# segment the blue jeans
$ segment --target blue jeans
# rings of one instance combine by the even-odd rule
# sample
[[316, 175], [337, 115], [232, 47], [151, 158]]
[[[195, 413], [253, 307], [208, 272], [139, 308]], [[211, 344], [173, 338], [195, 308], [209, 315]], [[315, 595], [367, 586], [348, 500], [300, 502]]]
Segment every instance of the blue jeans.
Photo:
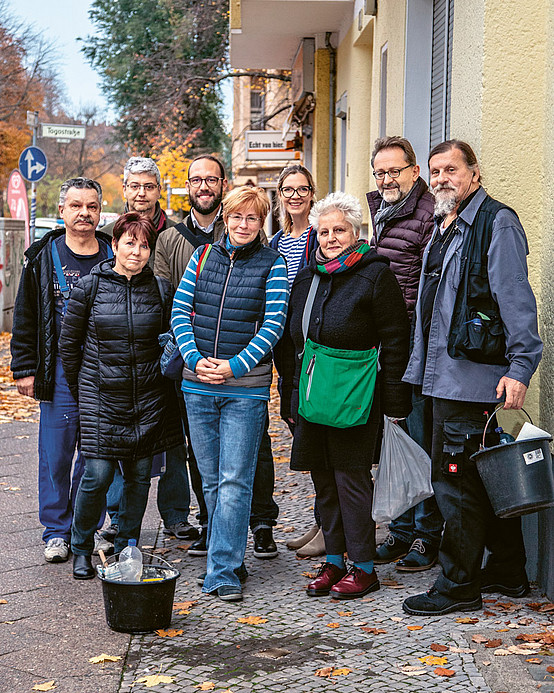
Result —
[[[438, 550], [444, 522], [434, 495], [406, 511], [389, 525], [389, 532], [396, 538], [403, 542], [411, 544], [417, 538], [424, 540]], [[414, 387], [412, 398], [412, 411], [406, 422], [410, 437], [414, 440], [430, 455], [431, 451], [433, 421], [432, 416], [432, 398], [421, 394], [421, 388]]]
[[[165, 453], [166, 470], [159, 478], [157, 493], [157, 507], [166, 527], [182, 522], [187, 522], [190, 509], [190, 489], [186, 466], [186, 449], [184, 445], [180, 445]], [[116, 465], [113, 481], [110, 486], [106, 497], [107, 509], [112, 524], [119, 525], [119, 507], [123, 485], [123, 480], [119, 466]]]
[[267, 402], [262, 400], [201, 395], [184, 392], [193, 446], [198, 463], [208, 515], [208, 543], [207, 572], [202, 591], [209, 594], [224, 585], [241, 586], [234, 571], [243, 562], [247, 538], [254, 479], [258, 453], [267, 413]]
[[[106, 495], [118, 463], [112, 460], [97, 458], [86, 458], [85, 469], [77, 494], [71, 536], [72, 551], [76, 555], [91, 555], [94, 547], [94, 533], [106, 502]], [[129, 538], [139, 540], [142, 521], [148, 498], [152, 460], [151, 456], [132, 462], [123, 462], [123, 487], [119, 507], [119, 531], [115, 539], [115, 553], [119, 553], [128, 543]]]
[[79, 415], [78, 406], [69, 390], [59, 357], [56, 362], [53, 401], [40, 403], [40, 415], [38, 449], [39, 453], [39, 473], [38, 477], [39, 495], [39, 521], [45, 527], [42, 538], [45, 542], [54, 537], [60, 537], [69, 542], [76, 493], [84, 468], [84, 460], [79, 447]]

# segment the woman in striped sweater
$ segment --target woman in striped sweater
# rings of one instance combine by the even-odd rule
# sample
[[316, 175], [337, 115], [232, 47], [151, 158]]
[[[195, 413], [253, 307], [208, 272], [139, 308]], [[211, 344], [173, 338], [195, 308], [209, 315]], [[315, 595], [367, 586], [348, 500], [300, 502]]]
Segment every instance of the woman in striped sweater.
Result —
[[271, 351], [283, 333], [288, 303], [289, 289], [285, 261], [276, 250], [262, 245], [259, 235], [270, 207], [266, 193], [262, 189], [243, 186], [234, 190], [223, 201], [223, 217], [227, 231], [219, 243], [197, 248], [188, 265], [175, 296], [172, 314], [172, 327], [185, 364], [182, 386], [190, 425], [192, 443], [198, 462], [208, 513], [208, 542], [207, 572], [199, 578], [204, 592], [216, 594], [225, 601], [242, 600], [241, 582], [248, 576], [243, 561], [246, 544], [254, 476], [259, 445], [263, 431], [272, 375]]

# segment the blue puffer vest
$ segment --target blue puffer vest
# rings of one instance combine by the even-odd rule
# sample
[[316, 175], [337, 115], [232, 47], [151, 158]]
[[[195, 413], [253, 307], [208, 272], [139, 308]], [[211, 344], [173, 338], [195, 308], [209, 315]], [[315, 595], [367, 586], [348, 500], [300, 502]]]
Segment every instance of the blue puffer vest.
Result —
[[[272, 266], [279, 255], [277, 251], [262, 245], [259, 239], [235, 251], [233, 261], [225, 247], [225, 239], [214, 245], [197, 280], [194, 297], [194, 311], [193, 330], [197, 348], [204, 357], [213, 356], [217, 358], [229, 359], [235, 356], [250, 342], [261, 326], [265, 314], [266, 292], [266, 282]], [[260, 363], [270, 363], [272, 354], [268, 354]]]

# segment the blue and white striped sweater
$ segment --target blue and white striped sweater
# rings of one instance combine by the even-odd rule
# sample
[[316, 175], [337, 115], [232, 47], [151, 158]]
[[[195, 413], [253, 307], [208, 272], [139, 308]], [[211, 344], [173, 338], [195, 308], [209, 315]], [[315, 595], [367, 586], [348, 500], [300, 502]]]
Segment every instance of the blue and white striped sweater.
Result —
[[[234, 377], [238, 379], [245, 375], [257, 365], [265, 355], [269, 353], [279, 340], [283, 333], [286, 317], [289, 295], [289, 286], [287, 276], [286, 263], [282, 257], [277, 257], [266, 280], [266, 307], [262, 326], [246, 347], [229, 361]], [[193, 303], [196, 284], [196, 272], [200, 255], [200, 251], [196, 249], [187, 267], [175, 295], [171, 321], [176, 340], [187, 368], [194, 371], [199, 360], [203, 358], [196, 346], [192, 324]], [[211, 391], [218, 386], [210, 386]]]

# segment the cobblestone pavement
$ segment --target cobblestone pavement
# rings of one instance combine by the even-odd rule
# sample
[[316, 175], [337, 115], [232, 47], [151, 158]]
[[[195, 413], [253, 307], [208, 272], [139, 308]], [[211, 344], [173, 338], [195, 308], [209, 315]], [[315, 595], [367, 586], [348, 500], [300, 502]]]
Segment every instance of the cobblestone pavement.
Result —
[[[391, 566], [378, 567], [382, 588], [365, 599], [344, 602], [305, 596], [304, 587], [319, 564], [314, 560], [299, 560], [283, 546], [287, 538], [299, 535], [312, 524], [313, 489], [308, 475], [288, 471], [290, 436], [273, 410], [271, 431], [276, 464], [276, 495], [281, 511], [275, 534], [280, 550], [277, 559], [262, 561], [253, 557], [250, 543], [245, 560], [250, 573], [243, 603], [227, 604], [201, 593], [195, 579], [205, 568], [205, 559], [189, 557], [182, 542], [164, 539], [155, 503], [156, 485], [154, 481], [141, 537], [142, 547], [151, 546], [181, 571], [174, 602], [193, 601], [189, 609], [176, 608], [171, 627], [181, 634], [169, 638], [154, 634], [130, 636], [107, 629], [99, 580], [79, 582], [71, 578], [71, 563], [53, 565], [44, 563], [37, 503], [37, 427], [32, 402], [15, 397], [5, 368], [0, 339], [0, 390], [7, 394], [0, 402], [0, 539], [0, 692], [21, 693], [51, 681], [54, 690], [63, 693], [141, 693], [145, 691], [190, 692], [205, 690], [237, 693], [275, 691], [373, 691], [381, 693], [412, 691], [488, 691], [495, 693], [553, 693], [554, 636], [545, 636], [546, 628], [554, 633], [552, 605], [536, 591], [525, 600], [487, 600], [484, 611], [428, 619], [405, 616], [400, 607], [404, 597], [428, 589], [438, 569], [416, 575], [401, 575]], [[515, 638], [524, 634], [544, 640], [526, 654], [515, 654], [507, 648], [527, 644]], [[115, 662], [92, 663], [89, 658], [105, 653], [122, 658]], [[172, 681], [148, 687], [157, 673]], [[440, 666], [454, 674], [443, 678], [434, 671]], [[476, 623], [459, 623], [459, 616], [477, 619]], [[428, 656], [441, 658], [425, 663], [419, 659]], [[254, 617], [249, 624], [237, 622], [244, 617]]]
[[[344, 601], [307, 597], [303, 589], [319, 563], [314, 560], [299, 560], [283, 543], [307, 529], [312, 521], [313, 491], [309, 475], [288, 471], [289, 435], [273, 415], [272, 432], [276, 460], [277, 498], [281, 511], [275, 534], [280, 549], [278, 558], [264, 561], [254, 558], [250, 541], [245, 561], [250, 574], [245, 586], [243, 603], [231, 604], [201, 593], [195, 579], [205, 568], [204, 559], [189, 557], [178, 541], [161, 539], [162, 554], [182, 571], [175, 595], [175, 602], [195, 602], [182, 615], [175, 611], [171, 627], [181, 633], [172, 638], [152, 634], [132, 636], [119, 693], [141, 693], [146, 690], [183, 691], [211, 690], [238, 693], [270, 691], [373, 691], [381, 693], [404, 691], [491, 691], [513, 693], [541, 690], [553, 691], [553, 678], [546, 668], [554, 659], [548, 646], [537, 645], [526, 654], [514, 654], [505, 648], [525, 644], [515, 638], [522, 633], [537, 633], [553, 627], [548, 612], [536, 612], [527, 603], [547, 603], [538, 593], [523, 600], [487, 600], [485, 611], [434, 618], [409, 617], [400, 610], [404, 597], [430, 587], [438, 569], [414, 575], [401, 575], [391, 566], [378, 566], [381, 590], [362, 600]], [[173, 681], [150, 689], [140, 679], [153, 674], [165, 675]], [[494, 648], [471, 641], [475, 635], [486, 641], [497, 641]], [[434, 672], [440, 667], [454, 673], [448, 677]], [[243, 617], [254, 617], [251, 623], [238, 623]], [[439, 657], [426, 663], [420, 659], [427, 656]], [[507, 655], [494, 654], [498, 649], [508, 651]], [[459, 622], [466, 615], [472, 622]], [[541, 664], [533, 664], [524, 660], [534, 659]]]

